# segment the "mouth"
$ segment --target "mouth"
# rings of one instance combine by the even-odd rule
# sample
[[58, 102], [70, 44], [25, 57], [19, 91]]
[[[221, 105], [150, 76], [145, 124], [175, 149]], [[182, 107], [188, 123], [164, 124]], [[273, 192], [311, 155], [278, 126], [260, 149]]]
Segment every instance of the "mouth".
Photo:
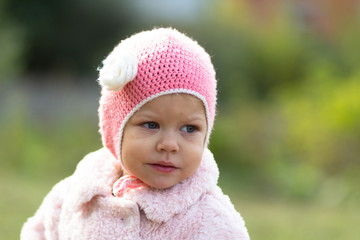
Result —
[[180, 169], [171, 163], [167, 162], [156, 162], [158, 163], [149, 164], [149, 166], [150, 166], [156, 170], [163, 173], [170, 173], [178, 169]]

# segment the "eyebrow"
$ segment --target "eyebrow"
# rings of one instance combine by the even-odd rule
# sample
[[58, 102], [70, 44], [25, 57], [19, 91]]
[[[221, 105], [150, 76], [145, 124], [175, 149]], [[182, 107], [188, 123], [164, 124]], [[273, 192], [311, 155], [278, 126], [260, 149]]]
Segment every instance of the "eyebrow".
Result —
[[187, 119], [192, 120], [205, 120], [206, 122], [206, 116], [204, 114], [196, 113], [191, 113], [193, 114], [188, 114], [190, 115], [186, 116]]
[[151, 118], [156, 116], [157, 114], [152, 112], [152, 111], [147, 110], [143, 110], [141, 111], [135, 112], [133, 116], [138, 117], [147, 117]]

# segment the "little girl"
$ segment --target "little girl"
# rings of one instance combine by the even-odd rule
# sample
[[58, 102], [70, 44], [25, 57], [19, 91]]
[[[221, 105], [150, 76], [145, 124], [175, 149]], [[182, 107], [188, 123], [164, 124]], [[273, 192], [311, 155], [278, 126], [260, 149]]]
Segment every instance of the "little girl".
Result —
[[243, 220], [230, 201], [217, 185], [219, 172], [212, 154], [207, 148], [214, 121], [216, 102], [216, 87], [215, 72], [209, 56], [197, 43], [175, 29], [161, 28], [136, 34], [121, 42], [105, 59], [99, 73], [99, 82], [102, 88], [99, 111], [100, 127], [104, 148], [89, 154], [79, 163], [74, 174], [55, 185], [33, 217], [29, 218], [22, 228], [21, 239], [132, 239], [207, 239], [250, 239]]

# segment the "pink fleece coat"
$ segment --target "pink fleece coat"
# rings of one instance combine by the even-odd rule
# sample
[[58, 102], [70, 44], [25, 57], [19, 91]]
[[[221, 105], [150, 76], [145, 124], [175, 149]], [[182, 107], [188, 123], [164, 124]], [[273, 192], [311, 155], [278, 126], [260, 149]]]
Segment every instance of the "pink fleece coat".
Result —
[[244, 240], [249, 238], [243, 219], [235, 209], [227, 196], [223, 194], [217, 183], [219, 172], [210, 150], [206, 150], [199, 168], [192, 176], [170, 188], [162, 190], [150, 188], [133, 189], [122, 198], [113, 197], [111, 193], [113, 184], [119, 177], [120, 167], [116, 160], [107, 149], [103, 148], [86, 156], [78, 165], [74, 174], [58, 183], [45, 198], [42, 204], [34, 216], [28, 219], [21, 230], [21, 239], [39, 240], [44, 239], [52, 240], [59, 239], [110, 239], [125, 240], [154, 239], [158, 240], [175, 239], [239, 239]]

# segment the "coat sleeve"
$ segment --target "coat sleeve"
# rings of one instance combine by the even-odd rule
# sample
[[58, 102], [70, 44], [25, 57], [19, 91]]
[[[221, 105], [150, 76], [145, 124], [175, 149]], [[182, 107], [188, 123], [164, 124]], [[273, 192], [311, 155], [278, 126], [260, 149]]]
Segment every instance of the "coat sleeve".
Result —
[[64, 196], [66, 196], [66, 192], [68, 184], [70, 178], [67, 178], [56, 184], [53, 188], [44, 199], [40, 207], [36, 212], [34, 216], [28, 218], [22, 228], [20, 236], [21, 240], [41, 240], [45, 239], [49, 240], [58, 238], [58, 230], [57, 228], [63, 203]]

